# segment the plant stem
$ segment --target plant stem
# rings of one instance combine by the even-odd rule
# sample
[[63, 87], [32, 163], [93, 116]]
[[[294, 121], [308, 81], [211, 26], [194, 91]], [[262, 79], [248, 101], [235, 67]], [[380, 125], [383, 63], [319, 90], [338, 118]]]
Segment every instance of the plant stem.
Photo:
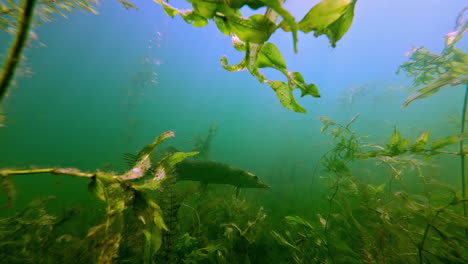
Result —
[[426, 240], [428, 236], [429, 231], [432, 224], [438, 216], [441, 211], [442, 210], [438, 210], [432, 219], [427, 224], [423, 234], [422, 240], [419, 245], [418, 248], [418, 250], [419, 264], [423, 264], [423, 255], [424, 245]]
[[67, 175], [86, 178], [91, 178], [96, 174], [94, 173], [90, 173], [82, 172], [76, 169], [68, 168], [43, 168], [45, 169], [41, 169], [19, 170], [7, 170], [9, 169], [0, 170], [0, 176], [18, 175], [35, 174], [41, 174], [46, 173], [60, 175]]
[[[463, 137], [460, 142], [460, 146], [461, 176], [461, 177], [462, 199], [466, 199], [466, 186], [465, 165], [464, 143]], [[463, 134], [465, 130], [465, 126], [467, 114], [468, 90], [468, 84], [466, 84], [465, 94], [462, 112], [461, 127], [461, 134]], [[467, 204], [463, 203], [463, 214], [465, 218], [467, 215], [467, 210], [466, 205]], [[468, 239], [468, 231], [466, 228], [465, 230], [465, 234]]]
[[35, 0], [25, 0], [22, 10], [22, 15], [20, 19], [19, 24], [14, 42], [10, 49], [8, 57], [3, 68], [2, 75], [0, 79], [0, 103], [6, 94], [7, 89], [10, 83], [14, 76], [15, 70], [21, 58], [22, 51], [28, 36], [29, 29], [31, 24], [34, 10]]

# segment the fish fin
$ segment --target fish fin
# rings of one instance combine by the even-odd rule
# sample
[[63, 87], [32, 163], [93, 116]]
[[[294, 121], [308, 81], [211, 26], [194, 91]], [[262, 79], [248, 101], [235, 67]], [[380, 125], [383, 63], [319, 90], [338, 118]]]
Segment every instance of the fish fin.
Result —
[[136, 155], [129, 153], [124, 153], [123, 156], [124, 156], [124, 160], [127, 164], [128, 166], [133, 167], [135, 164], [137, 160], [137, 155]]
[[[123, 156], [124, 156], [124, 160], [131, 169], [136, 164], [137, 160], [137, 155], [129, 153], [124, 153]], [[147, 174], [148, 173], [152, 175], [154, 174], [154, 169], [153, 167], [149, 167]]]

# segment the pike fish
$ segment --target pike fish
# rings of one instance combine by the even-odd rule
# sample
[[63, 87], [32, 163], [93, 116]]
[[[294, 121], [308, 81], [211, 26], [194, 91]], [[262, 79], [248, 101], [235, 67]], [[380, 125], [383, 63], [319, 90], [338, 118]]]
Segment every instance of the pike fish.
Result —
[[[175, 173], [177, 181], [196, 181], [207, 184], [226, 184], [241, 188], [269, 188], [270, 186], [266, 183], [262, 181], [255, 175], [245, 170], [222, 163], [213, 161], [201, 160], [185, 159], [177, 164], [175, 167]], [[131, 166], [133, 166], [136, 160], [136, 155], [126, 153], [124, 154], [126, 162]]]

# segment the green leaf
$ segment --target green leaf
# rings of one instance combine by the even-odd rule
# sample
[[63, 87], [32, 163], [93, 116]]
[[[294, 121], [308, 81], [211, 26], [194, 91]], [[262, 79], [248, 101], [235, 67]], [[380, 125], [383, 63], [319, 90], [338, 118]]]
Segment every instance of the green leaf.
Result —
[[390, 139], [389, 140], [390, 144], [387, 144], [388, 150], [389, 148], [387, 155], [392, 156], [394, 156], [402, 154], [406, 152], [407, 152], [407, 147], [410, 143], [408, 139], [404, 138], [402, 138], [400, 134], [395, 125], [393, 133]]
[[292, 91], [294, 90], [290, 86], [285, 83], [281, 81], [267, 81], [268, 85], [274, 90], [280, 100], [280, 103], [286, 108], [294, 111], [300, 113], [306, 113], [306, 110], [299, 105], [296, 101], [294, 97]]
[[411, 147], [412, 151], [414, 152], [418, 152], [422, 150], [427, 143], [430, 136], [430, 131], [426, 130], [417, 138], [415, 142]]
[[105, 189], [101, 181], [97, 179], [99, 178], [97, 176], [92, 178], [88, 185], [88, 190], [96, 197], [100, 200], [105, 201], [106, 201]]
[[466, 134], [455, 134], [433, 142], [431, 144], [431, 149], [433, 150], [437, 150], [445, 147], [451, 145], [459, 143], [460, 141], [466, 137]]
[[163, 133], [155, 139], [155, 141], [149, 144], [142, 149], [137, 155], [137, 159], [136, 163], [133, 168], [125, 173], [121, 178], [128, 180], [139, 178], [143, 177], [147, 170], [151, 169], [151, 155], [156, 146], [168, 138], [175, 137], [174, 131], [168, 131]]
[[132, 3], [129, 2], [124, 0], [118, 0], [124, 7], [124, 8], [128, 10], [131, 9], [137, 10], [138, 9], [137, 6]]
[[279, 0], [260, 0], [269, 8], [270, 8], [280, 15], [283, 19], [283, 21], [281, 22], [279, 27], [282, 27], [286, 31], [290, 31], [292, 32], [293, 40], [293, 47], [295, 52], [297, 53], [297, 42], [298, 40], [297, 35], [298, 25], [295, 20], [294, 16], [291, 14], [285, 9], [284, 8], [282, 4], [285, 1]]
[[176, 16], [176, 15], [181, 13], [181, 11], [176, 8], [173, 7], [164, 1], [162, 0], [152, 0], [155, 2], [163, 6], [164, 12], [172, 18]]
[[276, 29], [276, 25], [270, 20], [263, 15], [257, 14], [251, 16], [247, 19], [239, 16], [234, 16], [234, 15], [227, 17], [227, 23], [232, 33], [239, 37], [242, 41], [254, 43], [258, 44], [262, 44], [268, 40], [271, 35]]
[[450, 72], [443, 74], [435, 81], [421, 88], [409, 96], [405, 101], [401, 107], [406, 107], [412, 102], [418, 99], [425, 98], [431, 96], [439, 91], [443, 88], [447, 86], [468, 83], [468, 77], [461, 78], [457, 75], [450, 74]]
[[275, 231], [271, 231], [271, 233], [274, 239], [281, 245], [293, 248], [293, 249], [300, 250], [295, 246], [293, 245], [289, 242], [282, 236], [276, 232]]
[[320, 121], [324, 124], [323, 125], [320, 129], [321, 134], [322, 133], [325, 133], [327, 129], [331, 126], [337, 124], [330, 119], [331, 118], [325, 117], [321, 116], [323, 117], [319, 117]]
[[281, 69], [286, 69], [286, 63], [279, 49], [272, 43], [268, 42], [262, 47], [255, 63], [255, 66], [259, 68], [264, 68], [269, 67], [273, 68], [277, 67]]
[[290, 225], [299, 225], [305, 227], [309, 229], [313, 229], [313, 226], [306, 220], [298, 216], [286, 216], [285, 218], [287, 223]]
[[322, 123], [327, 124], [331, 123], [332, 121], [330, 118], [321, 116], [320, 118], [319, 116], [319, 119]]
[[299, 88], [301, 91], [301, 97], [303, 97], [307, 95], [310, 95], [314, 97], [321, 97], [317, 87], [315, 84], [309, 84], [305, 83], [304, 79], [301, 73], [300, 72], [288, 71], [288, 77], [289, 83], [291, 86]]
[[144, 259], [143, 263], [152, 264], [155, 255], [161, 246], [162, 242], [162, 234], [163, 230], [168, 230], [167, 226], [164, 223], [162, 215], [162, 211], [158, 204], [151, 200], [150, 196], [148, 196], [146, 192], [140, 191], [135, 191], [134, 198], [131, 203], [134, 213], [135, 220], [138, 220], [142, 222], [144, 227], [142, 231], [145, 237], [145, 242], [143, 258]]
[[214, 18], [213, 16], [213, 21], [214, 21], [218, 29], [224, 34], [228, 36], [230, 35], [230, 30], [226, 22], [225, 18], [216, 16]]
[[309, 11], [299, 23], [299, 29], [305, 33], [309, 33], [311, 31], [315, 31], [322, 32], [326, 30], [329, 26], [340, 18], [343, 14], [347, 8], [353, 2], [350, 0], [323, 0], [312, 8]]
[[255, 10], [259, 8], [264, 6], [264, 2], [263, 4], [261, 0], [246, 0], [247, 3], [246, 3], [250, 8]]
[[384, 184], [383, 182], [382, 184], [378, 186], [374, 189], [376, 192], [376, 193], [380, 193], [384, 192], [384, 190], [386, 186], [385, 182]]
[[332, 46], [332, 47], [336, 47], [336, 42], [338, 42], [345, 34], [349, 29], [351, 26], [354, 16], [354, 8], [356, 1], [353, 1], [353, 3], [347, 7], [347, 8], [344, 13], [340, 18], [330, 25], [329, 29], [325, 33], [328, 37]]
[[390, 139], [389, 140], [391, 146], [397, 145], [400, 141], [401, 139], [401, 135], [399, 131], [398, 131], [396, 127], [394, 127], [394, 130], [392, 135]]
[[215, 14], [218, 9], [220, 4], [216, 1], [193, 0], [191, 0], [192, 4], [193, 7], [196, 12], [203, 17], [209, 19], [213, 18]]
[[196, 27], [203, 27], [207, 25], [208, 24], [208, 20], [204, 17], [200, 15], [193, 11], [187, 11], [185, 12], [181, 12], [180, 14], [186, 23], [190, 24]]
[[328, 37], [332, 46], [335, 47], [337, 42], [346, 32], [349, 28], [352, 22], [354, 14], [354, 8], [356, 1], [354, 0], [324, 0], [312, 8], [298, 24], [299, 30], [307, 33], [311, 31], [315, 31], [314, 36], [317, 37], [324, 34]]
[[144, 262], [149, 264], [153, 263], [153, 259], [157, 252], [160, 248], [162, 244], [163, 229], [168, 230], [164, 223], [162, 219], [162, 212], [158, 205], [153, 202], [149, 202], [150, 206], [147, 209], [146, 215], [151, 217], [151, 219], [147, 219], [151, 222], [146, 223], [146, 228], [142, 231], [145, 237], [144, 258]]

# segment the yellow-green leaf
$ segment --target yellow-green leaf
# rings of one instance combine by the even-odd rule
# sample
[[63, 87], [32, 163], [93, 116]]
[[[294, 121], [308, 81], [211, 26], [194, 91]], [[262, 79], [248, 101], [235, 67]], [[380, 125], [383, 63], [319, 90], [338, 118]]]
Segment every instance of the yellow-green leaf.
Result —
[[417, 152], [422, 150], [427, 143], [430, 135], [430, 131], [426, 130], [417, 138], [415, 142], [411, 147], [413, 152]]
[[241, 40], [245, 42], [249, 42], [258, 44], [262, 44], [268, 40], [271, 35], [276, 29], [276, 25], [270, 20], [263, 15], [258, 14], [251, 16], [247, 19], [239, 16], [229, 16], [227, 19], [227, 23], [232, 33], [238, 36]]
[[209, 19], [213, 18], [218, 8], [219, 3], [215, 1], [194, 0], [193, 0], [191, 1], [192, 5], [195, 11], [200, 15], [208, 19]]
[[317, 37], [324, 34], [328, 37], [332, 46], [335, 47], [337, 42], [347, 31], [351, 25], [354, 15], [355, 0], [324, 0], [312, 8], [298, 24], [299, 30], [307, 33], [311, 31], [315, 31], [314, 36]]
[[307, 84], [304, 79], [301, 73], [297, 72], [289, 71], [288, 74], [289, 83], [291, 86], [299, 88], [301, 91], [301, 97], [303, 97], [307, 95], [310, 95], [314, 97], [321, 97], [317, 87], [315, 84]]
[[255, 63], [255, 66], [259, 68], [263, 68], [270, 67], [274, 68], [277, 67], [282, 69], [286, 69], [286, 63], [279, 49], [272, 43], [269, 42], [264, 45], [263, 46], [259, 54]]
[[189, 12], [184, 12], [180, 13], [180, 14], [186, 23], [191, 24], [196, 27], [203, 27], [207, 25], [208, 24], [208, 20], [204, 17], [200, 15], [193, 11], [187, 11]]
[[433, 150], [437, 150], [444, 147], [451, 145], [456, 144], [461, 140], [467, 136], [466, 134], [455, 134], [433, 142], [431, 144], [431, 149]]
[[267, 82], [277, 95], [279, 99], [281, 104], [286, 108], [300, 113], [306, 113], [306, 110], [299, 105], [296, 101], [294, 97], [292, 91], [294, 90], [290, 86], [285, 83], [281, 81], [267, 81]]

